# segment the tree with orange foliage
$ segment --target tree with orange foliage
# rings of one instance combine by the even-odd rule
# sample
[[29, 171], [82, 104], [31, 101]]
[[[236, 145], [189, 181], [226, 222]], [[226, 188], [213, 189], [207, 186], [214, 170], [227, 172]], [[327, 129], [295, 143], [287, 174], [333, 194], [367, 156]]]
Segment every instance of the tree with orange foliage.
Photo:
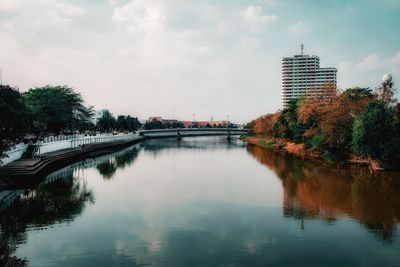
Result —
[[323, 107], [324, 111], [321, 120], [320, 127], [325, 136], [325, 141], [329, 149], [337, 153], [350, 153], [351, 149], [352, 130], [355, 117], [363, 111], [368, 102], [375, 98], [369, 88], [350, 88], [337, 97], [333, 98], [331, 102]]
[[325, 112], [325, 108], [322, 102], [321, 103], [321, 98], [313, 96], [300, 100], [300, 104], [298, 108], [298, 120], [305, 125], [306, 125], [307, 129], [304, 134], [305, 139], [312, 138], [317, 135], [320, 131], [320, 124]]
[[280, 114], [278, 111], [277, 113], [269, 114], [260, 117], [250, 123], [249, 122], [249, 127], [254, 134], [261, 136], [271, 136], [272, 132], [272, 129], [276, 122]]

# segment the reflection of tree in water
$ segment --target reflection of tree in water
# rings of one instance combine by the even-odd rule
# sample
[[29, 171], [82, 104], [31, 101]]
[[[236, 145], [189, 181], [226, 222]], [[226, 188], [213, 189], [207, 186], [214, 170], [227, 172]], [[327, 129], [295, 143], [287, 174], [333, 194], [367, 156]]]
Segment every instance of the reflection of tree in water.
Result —
[[96, 168], [103, 177], [105, 179], [111, 179], [114, 175], [117, 169], [117, 165], [114, 159], [108, 159], [103, 162], [98, 164], [96, 167]]
[[255, 146], [248, 146], [248, 150], [258, 161], [272, 169], [282, 180], [284, 191], [283, 211], [285, 216], [291, 216], [302, 221], [306, 218], [320, 217], [325, 219], [330, 223], [342, 214], [355, 218], [363, 225], [385, 241], [391, 241], [397, 224], [400, 220], [400, 184], [399, 173], [371, 173], [366, 169], [355, 167], [332, 165], [327, 165], [320, 162], [299, 159], [293, 156]]
[[16, 201], [7, 209], [0, 213], [0, 228], [1, 232], [0, 241], [0, 266], [25, 266], [28, 262], [24, 259], [19, 259], [13, 256], [17, 245], [26, 241], [26, 232], [27, 228], [38, 227], [43, 228], [49, 225], [73, 220], [77, 215], [81, 214], [85, 207], [87, 202], [92, 203], [94, 200], [92, 192], [86, 188], [86, 185], [73, 178], [73, 174], [71, 174], [50, 184], [40, 186], [39, 188], [26, 193], [26, 197], [21, 198]]
[[139, 153], [139, 151], [135, 148], [130, 150], [125, 153], [118, 155], [115, 156], [115, 161], [118, 168], [123, 168], [132, 164], [137, 157]]
[[117, 154], [108, 158], [102, 162], [98, 164], [97, 164], [96, 168], [102, 176], [106, 179], [111, 179], [115, 174], [117, 169], [119, 168], [123, 168], [132, 164], [137, 157], [139, 153], [138, 149], [134, 148], [133, 148], [120, 154]]

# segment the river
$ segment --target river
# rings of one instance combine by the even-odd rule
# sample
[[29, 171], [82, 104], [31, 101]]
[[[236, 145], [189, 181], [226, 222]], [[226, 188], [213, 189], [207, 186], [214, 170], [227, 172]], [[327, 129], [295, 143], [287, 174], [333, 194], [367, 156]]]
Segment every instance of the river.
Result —
[[2, 206], [0, 211], [1, 249], [0, 265], [23, 266], [183, 266], [187, 267], [208, 266], [400, 266], [400, 173], [371, 173], [364, 169], [301, 160], [292, 156], [251, 145], [247, 146], [237, 139], [229, 141], [222, 137], [193, 138], [149, 140], [115, 153], [87, 159], [62, 169], [45, 178], [35, 188], [14, 191], [14, 198]]

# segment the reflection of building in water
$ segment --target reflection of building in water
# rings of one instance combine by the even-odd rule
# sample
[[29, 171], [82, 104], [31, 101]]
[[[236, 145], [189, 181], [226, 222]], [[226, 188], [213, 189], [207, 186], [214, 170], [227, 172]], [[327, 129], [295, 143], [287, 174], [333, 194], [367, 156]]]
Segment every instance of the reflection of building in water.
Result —
[[400, 221], [400, 180], [397, 173], [378, 173], [372, 174], [367, 170], [359, 168], [352, 169], [341, 166], [336, 167], [332, 165], [327, 166], [319, 163], [299, 159], [292, 156], [255, 146], [248, 146], [248, 150], [259, 162], [273, 170], [282, 181], [284, 192], [283, 211], [285, 216], [290, 216], [302, 220], [316, 218], [332, 221], [344, 214], [357, 220], [381, 238], [388, 241], [392, 239], [396, 226]]

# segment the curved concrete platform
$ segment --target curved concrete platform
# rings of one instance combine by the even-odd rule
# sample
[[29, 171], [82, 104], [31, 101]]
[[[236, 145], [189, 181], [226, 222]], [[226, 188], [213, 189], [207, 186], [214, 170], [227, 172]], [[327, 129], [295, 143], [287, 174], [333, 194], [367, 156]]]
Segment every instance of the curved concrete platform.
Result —
[[92, 144], [84, 145], [78, 148], [65, 149], [43, 154], [39, 157], [31, 159], [21, 159], [10, 163], [0, 168], [0, 176], [2, 183], [0, 186], [1, 189], [6, 189], [10, 184], [21, 183], [19, 182], [28, 183], [36, 180], [33, 178], [43, 177], [51, 172], [90, 155], [96, 154], [96, 155], [109, 153], [124, 147], [126, 147], [139, 142], [143, 140], [143, 137], [137, 137], [128, 141], [119, 141], [106, 143]]

